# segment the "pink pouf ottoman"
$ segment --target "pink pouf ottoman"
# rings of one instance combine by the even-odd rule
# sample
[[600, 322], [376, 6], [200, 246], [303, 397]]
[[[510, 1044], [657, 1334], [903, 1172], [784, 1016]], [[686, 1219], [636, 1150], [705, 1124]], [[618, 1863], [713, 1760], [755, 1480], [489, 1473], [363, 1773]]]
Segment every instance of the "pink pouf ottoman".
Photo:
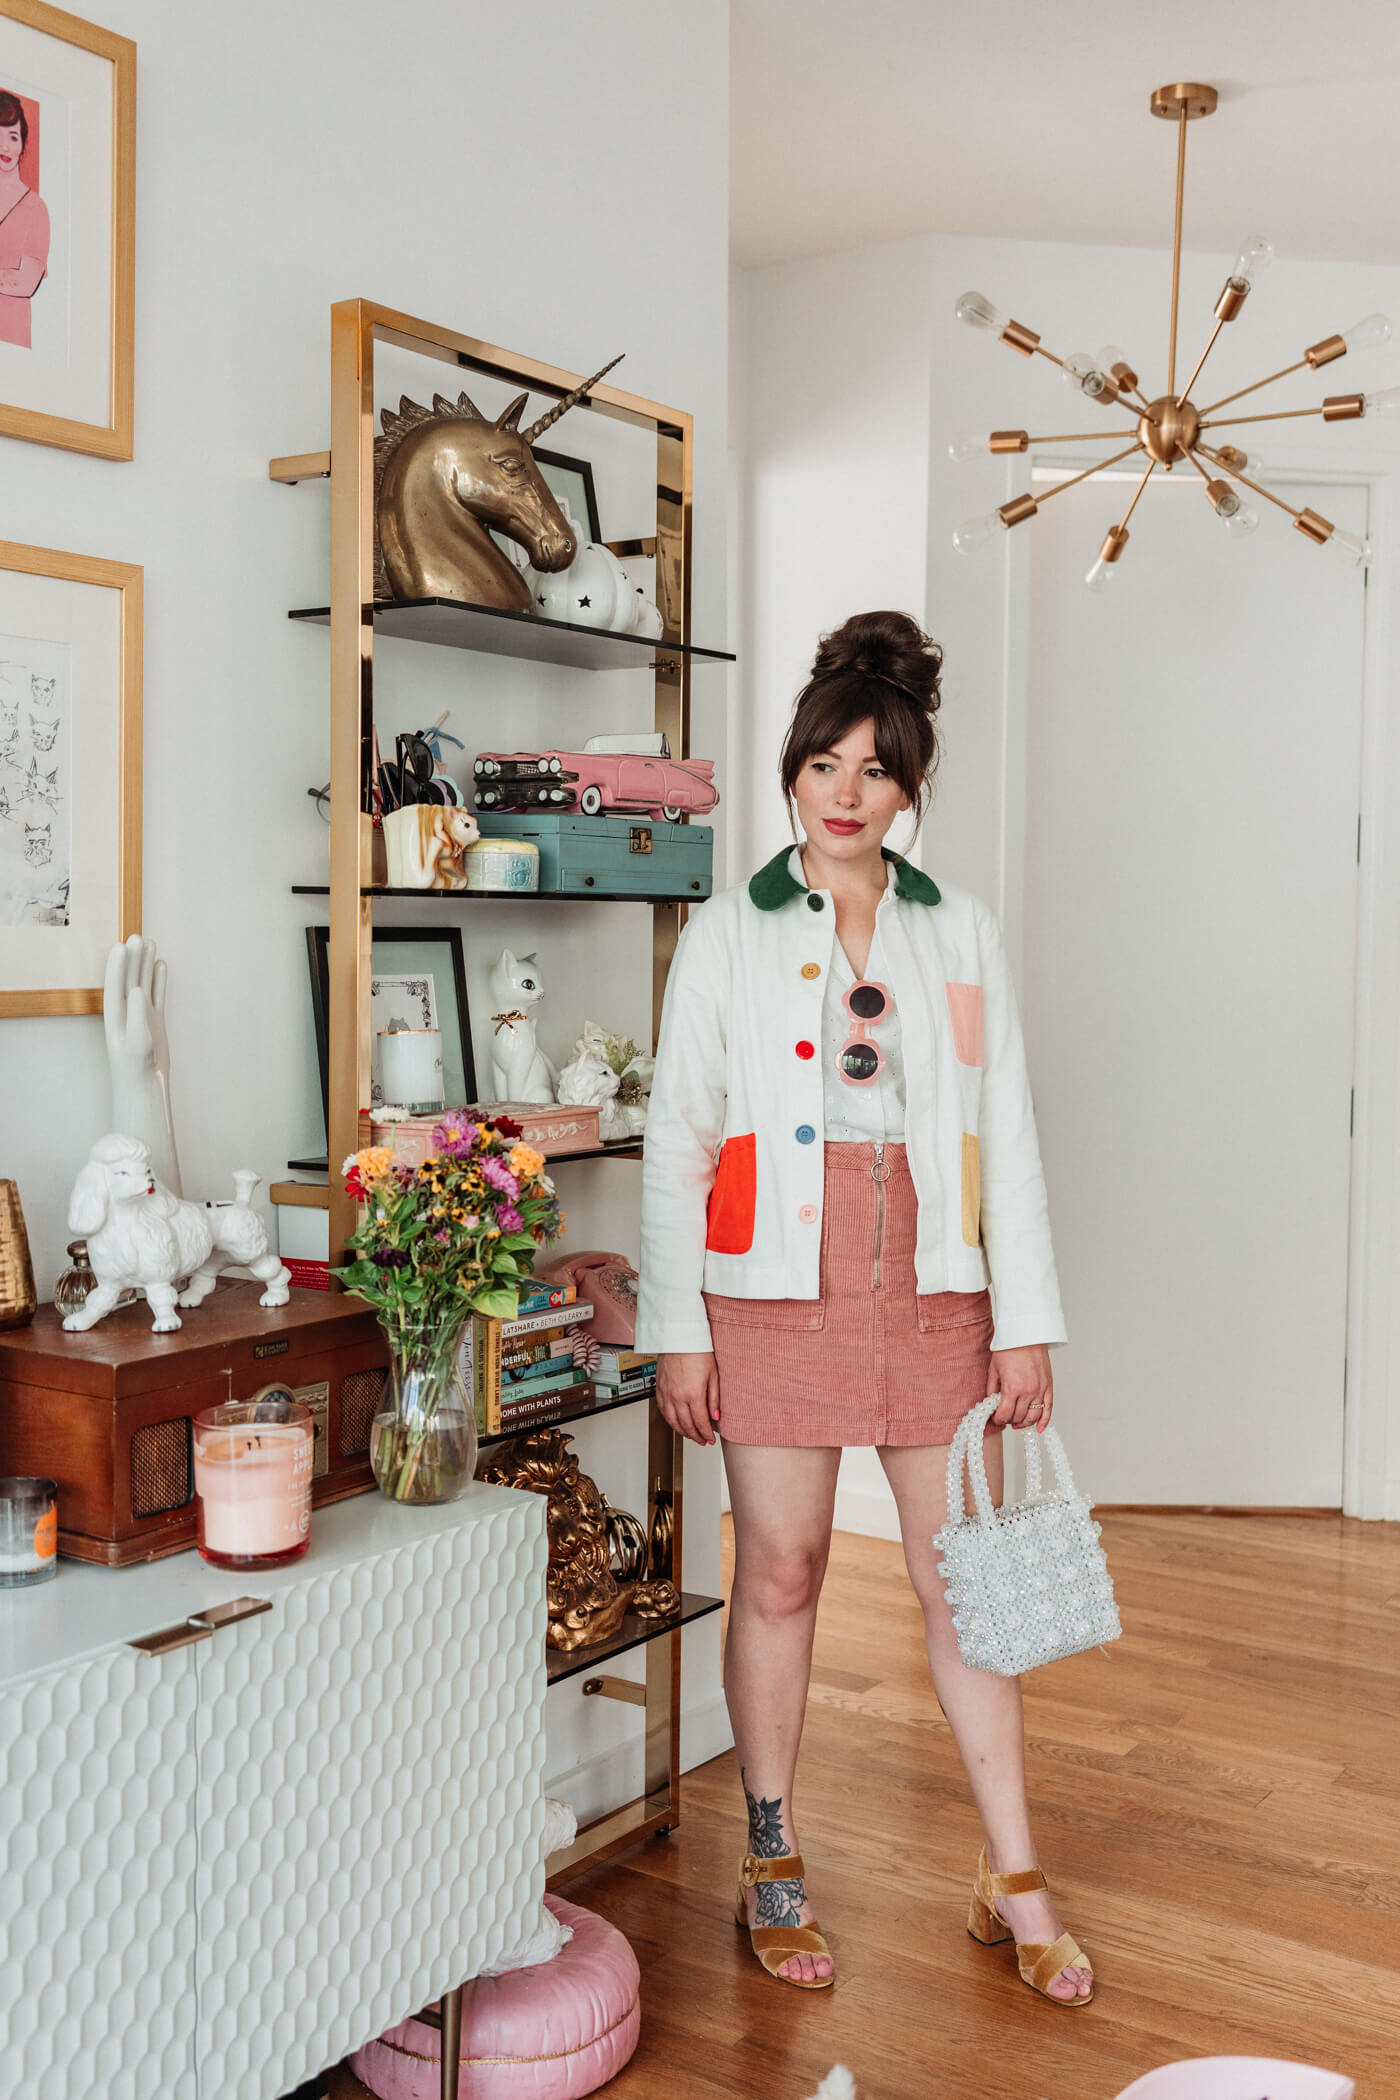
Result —
[[1354, 2082], [1339, 2073], [1295, 2063], [1248, 2057], [1216, 2057], [1184, 2061], [1160, 2067], [1140, 2078], [1119, 2094], [1117, 2100], [1267, 2100], [1326, 2100], [1354, 2100]]
[[[578, 2100], [612, 2079], [635, 2052], [640, 2028], [639, 1967], [625, 1936], [600, 1916], [548, 1893], [544, 1904], [574, 1935], [551, 1961], [468, 1982], [463, 1991], [460, 2100]], [[365, 2046], [350, 2059], [356, 2075], [381, 2100], [439, 2100], [441, 2038], [438, 2031], [411, 2018]]]

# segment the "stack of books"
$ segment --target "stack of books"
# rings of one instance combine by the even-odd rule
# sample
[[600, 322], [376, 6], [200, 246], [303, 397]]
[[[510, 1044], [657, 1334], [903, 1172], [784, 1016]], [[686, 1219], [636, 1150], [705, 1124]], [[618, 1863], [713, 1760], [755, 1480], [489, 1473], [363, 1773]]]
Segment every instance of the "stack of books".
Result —
[[586, 1328], [595, 1311], [591, 1302], [577, 1300], [571, 1285], [561, 1289], [522, 1296], [522, 1309], [511, 1319], [478, 1315], [471, 1320], [458, 1368], [464, 1386], [471, 1394], [479, 1436], [494, 1437], [542, 1426], [594, 1399], [592, 1359], [597, 1359], [596, 1345], [586, 1344]]
[[594, 1378], [596, 1397], [600, 1403], [653, 1397], [656, 1386], [656, 1356], [647, 1353], [605, 1346], [600, 1351]]

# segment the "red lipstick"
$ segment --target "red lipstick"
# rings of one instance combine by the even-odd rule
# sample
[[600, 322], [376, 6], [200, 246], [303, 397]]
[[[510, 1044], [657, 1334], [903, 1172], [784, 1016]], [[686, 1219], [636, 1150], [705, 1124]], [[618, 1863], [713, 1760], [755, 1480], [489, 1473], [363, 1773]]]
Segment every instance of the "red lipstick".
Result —
[[824, 819], [824, 825], [828, 830], [838, 836], [845, 836], [852, 835], [864, 828], [862, 820], [846, 820]]

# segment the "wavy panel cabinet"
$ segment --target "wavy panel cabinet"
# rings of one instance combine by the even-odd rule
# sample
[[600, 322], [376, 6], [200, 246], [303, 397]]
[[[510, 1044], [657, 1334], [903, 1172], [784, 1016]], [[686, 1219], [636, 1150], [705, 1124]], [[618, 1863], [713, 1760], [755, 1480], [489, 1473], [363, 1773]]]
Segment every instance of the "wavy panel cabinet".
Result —
[[[66, 1564], [42, 1590], [0, 1592], [0, 2092], [37, 2100], [266, 2100], [290, 2090], [507, 1952], [537, 1923], [544, 1886], [545, 1501], [478, 1484], [460, 1503], [441, 1510], [401, 1510], [376, 1497], [316, 1513], [311, 1550], [301, 1564], [260, 1577], [215, 1571], [191, 1553], [122, 1572]], [[219, 1621], [250, 1592], [257, 1611]]]

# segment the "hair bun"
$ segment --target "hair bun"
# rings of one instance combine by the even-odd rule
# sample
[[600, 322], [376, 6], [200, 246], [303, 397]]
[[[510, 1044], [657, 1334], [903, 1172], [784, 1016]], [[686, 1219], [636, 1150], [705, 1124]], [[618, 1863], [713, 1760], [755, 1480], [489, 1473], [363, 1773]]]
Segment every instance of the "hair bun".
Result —
[[883, 683], [888, 691], [902, 692], [910, 701], [931, 715], [939, 709], [942, 650], [910, 615], [895, 611], [874, 611], [854, 615], [821, 640], [813, 668], [814, 678], [858, 675]]

